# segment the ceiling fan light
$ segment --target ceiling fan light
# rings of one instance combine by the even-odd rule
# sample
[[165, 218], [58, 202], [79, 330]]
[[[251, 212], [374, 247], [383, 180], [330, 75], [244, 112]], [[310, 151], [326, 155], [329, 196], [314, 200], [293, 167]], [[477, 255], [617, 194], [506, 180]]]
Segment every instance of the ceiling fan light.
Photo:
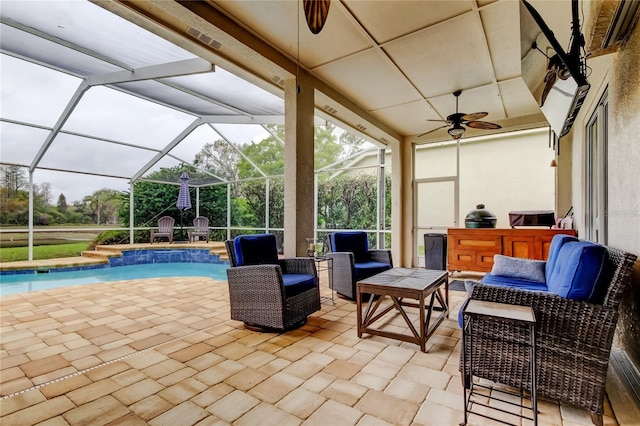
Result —
[[465, 131], [465, 130], [460, 124], [456, 123], [452, 128], [448, 129], [448, 133], [453, 137], [455, 138], [459, 138]]

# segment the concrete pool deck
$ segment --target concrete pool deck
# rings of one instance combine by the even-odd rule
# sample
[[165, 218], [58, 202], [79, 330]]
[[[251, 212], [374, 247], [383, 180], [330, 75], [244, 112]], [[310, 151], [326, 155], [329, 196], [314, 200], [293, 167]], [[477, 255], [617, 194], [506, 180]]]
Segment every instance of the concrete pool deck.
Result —
[[[8, 425], [40, 424], [45, 425], [191, 425], [256, 424], [301, 425], [453, 425], [462, 421], [462, 390], [458, 368], [460, 333], [455, 317], [465, 293], [451, 292], [453, 311], [427, 343], [427, 353], [421, 353], [417, 345], [373, 336], [357, 338], [355, 303], [337, 298], [334, 303], [323, 301], [321, 310], [313, 314], [302, 328], [279, 334], [251, 332], [239, 322], [230, 320], [227, 283], [206, 278], [184, 277], [136, 280], [53, 289], [0, 297], [1, 311], [0, 378], [0, 423]], [[540, 425], [591, 425], [588, 412], [544, 400], [540, 404]], [[604, 421], [606, 426], [619, 424], [607, 400]], [[489, 424], [485, 419], [471, 416], [469, 425]], [[398, 317], [389, 323], [401, 331], [405, 321]], [[328, 294], [326, 275], [320, 278], [324, 296]]]

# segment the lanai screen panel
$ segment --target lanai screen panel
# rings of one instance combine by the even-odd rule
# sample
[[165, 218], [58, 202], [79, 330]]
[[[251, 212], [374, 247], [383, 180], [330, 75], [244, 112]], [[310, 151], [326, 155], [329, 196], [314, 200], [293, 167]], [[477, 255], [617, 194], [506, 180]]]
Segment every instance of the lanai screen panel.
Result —
[[2, 107], [1, 112], [2, 118], [49, 127], [53, 127], [80, 83], [80, 79], [16, 58], [6, 55], [1, 56], [2, 65], [0, 69], [2, 86], [0, 98]]
[[[122, 70], [122, 68], [77, 50], [72, 49], [56, 42], [25, 31], [29, 29], [22, 30], [2, 23], [1, 30], [0, 45], [3, 50], [32, 60], [80, 77], [97, 74], [103, 74]], [[0, 14], [5, 18], [6, 4], [20, 2], [3, 2]], [[22, 2], [26, 5], [31, 2]]]
[[193, 58], [194, 55], [175, 45], [90, 2], [80, 1], [11, 1], [2, 3], [2, 15], [38, 31], [83, 48], [97, 54], [134, 68]]
[[198, 92], [209, 98], [217, 100], [225, 104], [243, 111], [250, 115], [261, 115], [284, 116], [284, 103], [283, 99], [232, 74], [217, 66], [216, 71], [212, 73], [187, 76], [173, 77], [164, 80]]
[[[282, 122], [284, 102], [277, 89], [265, 90], [216, 66], [214, 71], [197, 74], [99, 85], [102, 75], [193, 59], [197, 56], [88, 1], [6, 1], [1, 7], [0, 46], [2, 50], [2, 105], [0, 126], [2, 131], [2, 162], [46, 169], [35, 175], [37, 179], [52, 179], [55, 192], [59, 173], [52, 170], [121, 177], [125, 183], [155, 161], [198, 118], [217, 126], [228, 126], [224, 137], [236, 145], [259, 141], [268, 135], [258, 124], [243, 126], [242, 122]], [[172, 168], [193, 162], [195, 156], [207, 143], [223, 139], [207, 124], [203, 124], [178, 144], [169, 155], [145, 172], [145, 176], [163, 168]], [[75, 105], [69, 103], [84, 81], [92, 85]], [[199, 183], [219, 182], [218, 176], [205, 173], [198, 175]], [[85, 179], [69, 173], [69, 180]], [[54, 126], [63, 117], [61, 130]], [[259, 139], [246, 133], [260, 134]]]
[[62, 129], [67, 130], [135, 145], [157, 149], [162, 149], [196, 118], [195, 117], [127, 94], [107, 87], [95, 87], [88, 90]]
[[2, 143], [0, 154], [3, 163], [14, 164], [16, 165], [29, 166], [45, 140], [50, 131], [43, 129], [5, 122], [0, 122], [0, 132]]
[[162, 83], [162, 81], [145, 80], [147, 81], [120, 83], [114, 86], [146, 98], [155, 100], [161, 103], [168, 104], [197, 115], [220, 116], [236, 116], [241, 115], [233, 112], [227, 108], [211, 102], [211, 100], [180, 90]]
[[131, 147], [115, 143], [107, 142], [89, 138], [59, 133], [45, 154], [40, 163], [40, 167], [78, 172], [127, 178], [131, 176], [139, 169], [141, 165], [151, 160], [157, 153], [156, 151]]

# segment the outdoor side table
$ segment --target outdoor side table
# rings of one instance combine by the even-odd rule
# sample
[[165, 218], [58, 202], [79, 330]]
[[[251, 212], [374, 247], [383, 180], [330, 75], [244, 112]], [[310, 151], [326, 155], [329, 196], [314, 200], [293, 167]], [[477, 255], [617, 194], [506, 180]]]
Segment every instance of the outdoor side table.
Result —
[[[464, 401], [464, 425], [467, 425], [468, 415], [471, 413], [503, 423], [510, 424], [504, 420], [491, 417], [486, 414], [471, 410], [475, 404], [532, 421], [537, 426], [537, 401], [536, 380], [537, 376], [536, 367], [535, 315], [531, 307], [492, 302], [470, 299], [463, 311], [464, 323], [462, 338], [462, 374], [464, 378], [467, 373], [467, 361], [469, 365], [468, 387], [466, 385], [463, 393]], [[473, 326], [475, 321], [490, 321], [494, 320], [511, 323], [515, 327], [522, 327], [528, 331], [529, 342], [510, 342], [527, 346], [531, 378], [530, 382], [531, 408], [521, 403], [523, 395], [522, 390], [517, 394], [493, 387], [474, 382], [474, 362], [481, 362], [473, 357], [482, 357], [482, 350], [475, 354], [473, 349], [474, 339]], [[519, 408], [518, 413], [491, 406], [472, 397], [476, 396], [483, 398], [487, 398], [486, 394], [479, 393], [476, 388], [489, 390], [491, 398]], [[517, 396], [521, 398], [520, 404], [494, 396], [496, 392]], [[491, 339], [506, 341], [503, 336], [490, 336]], [[532, 412], [532, 417], [523, 414], [523, 408]], [[487, 335], [482, 338], [488, 339]], [[522, 383], [525, 383], [524, 377]]]
[[316, 269], [319, 277], [321, 271], [322, 272], [327, 271], [328, 284], [330, 291], [331, 295], [330, 297], [324, 296], [319, 297], [322, 301], [328, 302], [330, 300], [332, 304], [335, 304], [333, 286], [332, 278], [333, 264], [333, 258], [322, 256], [315, 256], [314, 260], [316, 264]]

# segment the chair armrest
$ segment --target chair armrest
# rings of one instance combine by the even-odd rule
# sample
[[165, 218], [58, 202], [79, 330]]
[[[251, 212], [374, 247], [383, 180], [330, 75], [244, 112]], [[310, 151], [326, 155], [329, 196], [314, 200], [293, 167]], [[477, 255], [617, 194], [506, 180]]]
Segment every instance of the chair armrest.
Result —
[[326, 254], [326, 257], [333, 259], [332, 264], [332, 270], [329, 276], [329, 281], [330, 287], [338, 293], [353, 298], [355, 297], [355, 279], [354, 268], [355, 262], [353, 252], [332, 252]]
[[391, 251], [387, 249], [375, 249], [369, 251], [371, 258], [372, 262], [373, 261], [390, 264], [393, 267]]
[[351, 277], [355, 263], [355, 259], [352, 252], [331, 252], [326, 254], [326, 257], [333, 259], [333, 267], [334, 275], [342, 275], [347, 274]]
[[317, 276], [315, 261], [312, 257], [298, 257], [294, 258], [289, 258], [279, 259], [279, 263], [283, 273], [286, 274], [304, 274]]
[[268, 303], [281, 304], [285, 297], [281, 269], [279, 265], [268, 265], [256, 265], [232, 267], [227, 269], [227, 273], [230, 297], [230, 301], [243, 304], [251, 303], [268, 304]]
[[569, 340], [583, 341], [588, 340], [592, 342], [596, 339], [603, 338], [606, 342], [609, 338], [601, 334], [609, 328], [612, 336], [615, 329], [618, 314], [616, 309], [597, 304], [564, 298], [555, 294], [542, 291], [532, 291], [477, 283], [473, 288], [472, 299], [527, 306], [532, 306], [536, 319], [537, 333], [546, 340], [549, 336], [556, 336], [565, 342]]

